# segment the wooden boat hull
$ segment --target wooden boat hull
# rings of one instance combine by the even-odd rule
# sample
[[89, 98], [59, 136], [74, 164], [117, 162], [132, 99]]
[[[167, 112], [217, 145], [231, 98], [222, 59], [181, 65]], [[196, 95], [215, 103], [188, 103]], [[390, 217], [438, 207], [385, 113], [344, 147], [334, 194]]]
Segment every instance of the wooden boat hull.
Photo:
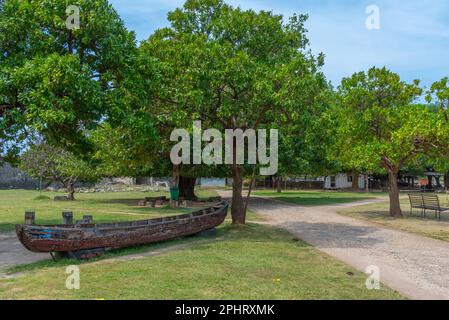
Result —
[[21, 243], [29, 250], [35, 252], [73, 252], [92, 249], [113, 249], [141, 245], [195, 234], [215, 227], [223, 223], [226, 217], [228, 209], [228, 203], [224, 201], [211, 207], [192, 213], [169, 217], [129, 222], [110, 223], [75, 225], [63, 226], [65, 225], [50, 226], [28, 225], [16, 225], [16, 232]]

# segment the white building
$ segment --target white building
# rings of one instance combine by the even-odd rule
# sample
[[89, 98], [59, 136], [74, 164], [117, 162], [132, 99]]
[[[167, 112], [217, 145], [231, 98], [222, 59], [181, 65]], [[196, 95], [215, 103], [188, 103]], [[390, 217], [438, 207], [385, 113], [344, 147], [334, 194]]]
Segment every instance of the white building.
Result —
[[[352, 188], [353, 177], [352, 175], [348, 175], [344, 173], [334, 175], [325, 177], [325, 181], [324, 188], [327, 189], [347, 189]], [[359, 189], [364, 189], [365, 187], [365, 179], [363, 175], [360, 175], [358, 179], [358, 185]]]
[[227, 184], [227, 179], [223, 178], [200, 178], [196, 180], [198, 184], [203, 187], [225, 187]]

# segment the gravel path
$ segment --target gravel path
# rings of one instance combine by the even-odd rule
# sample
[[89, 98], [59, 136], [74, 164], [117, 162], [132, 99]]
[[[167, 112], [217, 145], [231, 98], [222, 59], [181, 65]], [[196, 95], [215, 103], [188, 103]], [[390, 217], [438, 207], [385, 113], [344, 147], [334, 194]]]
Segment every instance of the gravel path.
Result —
[[[252, 197], [249, 205], [250, 209], [265, 216], [271, 224], [287, 229], [291, 233], [322, 251], [364, 272], [368, 266], [374, 265], [379, 267], [381, 282], [411, 299], [449, 299], [449, 243], [409, 233], [384, 228], [370, 223], [339, 215], [337, 211], [350, 207], [384, 200], [361, 201], [355, 203], [327, 206], [306, 207], [282, 202], [267, 198], [257, 197]], [[222, 197], [229, 197], [229, 192], [221, 191]]]
[[0, 234], [0, 274], [3, 269], [22, 264], [30, 263], [51, 258], [49, 254], [41, 253], [33, 253], [25, 249], [20, 242], [17, 237], [16, 233], [8, 233], [4, 234]]

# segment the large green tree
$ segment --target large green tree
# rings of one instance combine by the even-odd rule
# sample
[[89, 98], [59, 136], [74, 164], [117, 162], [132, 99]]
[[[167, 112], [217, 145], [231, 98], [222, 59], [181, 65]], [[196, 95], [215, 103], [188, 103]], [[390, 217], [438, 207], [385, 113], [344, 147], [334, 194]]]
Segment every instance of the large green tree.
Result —
[[449, 184], [449, 78], [446, 77], [435, 82], [427, 92], [426, 100], [436, 108], [438, 113], [438, 120], [436, 128], [436, 133], [437, 137], [436, 142], [430, 153], [433, 163], [434, 168], [437, 170], [445, 173], [444, 179], [445, 189], [448, 190]]
[[[130, 101], [122, 88], [132, 65], [136, 47], [133, 33], [127, 31], [118, 15], [107, 0], [35, 0], [31, 1], [13, 0], [5, 0], [0, 8], [0, 155], [6, 156], [18, 153], [30, 135], [44, 136], [49, 143], [61, 145], [69, 149], [89, 146], [87, 132], [111, 114], [118, 113], [125, 103]], [[78, 13], [70, 9], [74, 4], [79, 10], [79, 28], [66, 22], [70, 15]]]
[[[150, 56], [156, 57], [164, 68], [163, 76], [157, 98], [158, 102], [169, 115], [177, 119], [187, 127], [191, 126], [193, 120], [202, 120], [204, 128], [229, 129], [246, 129], [273, 128], [280, 129], [289, 124], [298, 121], [304, 111], [315, 106], [317, 98], [327, 85], [324, 76], [319, 70], [323, 63], [323, 55], [316, 57], [311, 54], [304, 26], [307, 17], [303, 15], [294, 15], [285, 23], [282, 16], [265, 11], [259, 12], [232, 7], [219, 0], [188, 0], [183, 7], [171, 12], [168, 17], [171, 26], [158, 30], [142, 46], [142, 50]], [[235, 224], [245, 224], [245, 213], [242, 192], [243, 178], [245, 174], [243, 165], [233, 164], [230, 168], [233, 180], [232, 219]]]
[[399, 200], [399, 193], [397, 180], [400, 169], [409, 161], [413, 159], [419, 154], [430, 149], [435, 136], [435, 113], [426, 106], [412, 103], [422, 94], [418, 81], [408, 84], [402, 81], [398, 75], [384, 68], [372, 68], [366, 72], [358, 72], [347, 78], [343, 79], [338, 91], [339, 95], [339, 101], [333, 110], [333, 116], [335, 120], [336, 147], [341, 149], [342, 161], [347, 161], [349, 167], [373, 171], [383, 170], [388, 174], [390, 206], [390, 214], [396, 218], [402, 215]]

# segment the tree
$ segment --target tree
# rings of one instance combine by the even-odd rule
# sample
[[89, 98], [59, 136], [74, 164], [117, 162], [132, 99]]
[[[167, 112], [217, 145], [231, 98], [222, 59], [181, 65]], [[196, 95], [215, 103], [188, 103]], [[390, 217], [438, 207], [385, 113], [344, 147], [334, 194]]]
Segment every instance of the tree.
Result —
[[446, 77], [434, 83], [428, 91], [426, 97], [427, 102], [431, 103], [437, 109], [438, 115], [438, 123], [436, 128], [437, 140], [434, 147], [431, 151], [434, 163], [436, 169], [445, 173], [444, 180], [445, 189], [447, 192], [449, 185], [449, 112], [449, 78]]
[[80, 181], [88, 182], [95, 182], [99, 177], [95, 168], [91, 164], [76, 157], [71, 153], [59, 148], [54, 147], [44, 142], [33, 146], [24, 153], [21, 157], [20, 168], [28, 174], [33, 177], [55, 182], [62, 184], [67, 190], [69, 200], [75, 200], [74, 194], [76, 193], [75, 184]]
[[[304, 24], [307, 18], [305, 15], [294, 15], [284, 24], [282, 16], [267, 12], [256, 12], [232, 7], [219, 0], [188, 0], [183, 7], [169, 13], [168, 18], [171, 26], [157, 31], [142, 46], [142, 50], [157, 59], [165, 67], [156, 100], [171, 117], [176, 117], [185, 128], [191, 126], [193, 120], [202, 120], [204, 128], [227, 129], [237, 129], [282, 128], [301, 119], [301, 114], [307, 109], [313, 109], [322, 90], [327, 87], [327, 83], [320, 69], [323, 63], [323, 56], [314, 57], [310, 52]], [[234, 162], [230, 167], [233, 180], [233, 192], [231, 212], [233, 224], [244, 224], [246, 219], [242, 194], [244, 167]]]
[[390, 206], [390, 215], [396, 217], [402, 216], [399, 200], [399, 193], [397, 181], [399, 171], [403, 165], [421, 153], [429, 150], [435, 137], [435, 113], [425, 105], [411, 104], [421, 93], [418, 80], [410, 84], [401, 81], [398, 75], [384, 68], [372, 68], [365, 72], [354, 73], [351, 77], [343, 79], [338, 91], [339, 95], [339, 101], [333, 109], [332, 114], [335, 119], [336, 137], [336, 146], [341, 152], [343, 161], [353, 168], [372, 171], [384, 170], [388, 174]]
[[119, 112], [127, 101], [128, 96], [118, 93], [122, 87], [130, 65], [133, 65], [134, 54], [136, 50], [134, 34], [126, 30], [121, 20], [107, 0], [80, 0], [75, 2], [80, 11], [80, 29], [68, 28], [66, 24], [67, 10], [74, 2], [69, 0], [35, 0], [31, 1], [5, 0], [0, 8], [0, 137], [1, 143], [0, 156], [13, 156], [18, 154], [30, 135], [41, 134], [49, 143], [59, 145], [72, 150], [78, 149], [89, 150], [90, 146], [88, 132], [111, 114]]

